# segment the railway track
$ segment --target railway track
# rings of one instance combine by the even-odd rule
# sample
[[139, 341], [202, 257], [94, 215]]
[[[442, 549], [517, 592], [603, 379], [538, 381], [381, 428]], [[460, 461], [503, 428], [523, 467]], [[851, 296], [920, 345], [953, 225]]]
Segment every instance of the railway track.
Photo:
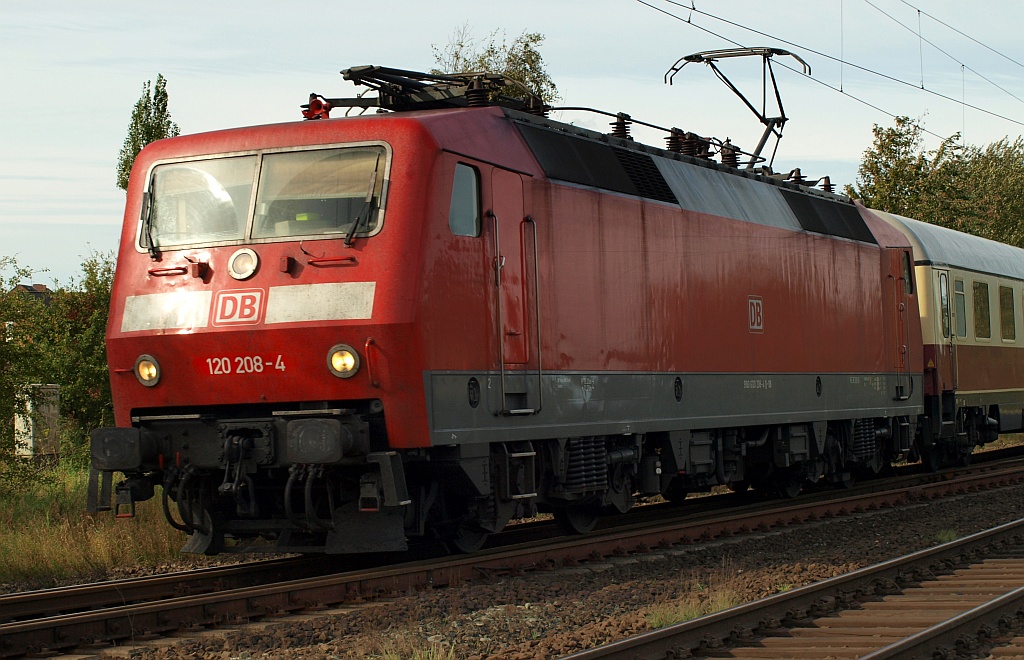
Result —
[[925, 658], [946, 659], [985, 656], [989, 650], [1024, 630], [1024, 519], [978, 534], [722, 612], [567, 656], [573, 660], [628, 657], [636, 660], [693, 657], [728, 657], [755, 660]]
[[[389, 567], [303, 577], [287, 573], [288, 561], [276, 565], [288, 579], [270, 584], [266, 578], [231, 583], [227, 575], [209, 571], [205, 578], [160, 576], [165, 592], [159, 596], [154, 585], [114, 583], [105, 593], [102, 585], [89, 585], [77, 594], [70, 588], [46, 595], [50, 602], [34, 609], [25, 603], [46, 601], [39, 592], [0, 597], [0, 609], [8, 622], [0, 624], [0, 657], [7, 658], [124, 644], [181, 631], [270, 618], [289, 613], [313, 612], [339, 605], [363, 602], [369, 599], [462, 582], [484, 575], [522, 572], [662, 548], [714, 537], [893, 505], [1023, 481], [1020, 461], [976, 469], [968, 473], [932, 475], [923, 483], [915, 477], [910, 484], [880, 492], [865, 491], [844, 497], [817, 494], [788, 503], [772, 502], [752, 507], [747, 504], [732, 511], [700, 512], [672, 520], [633, 522], [584, 537], [537, 540], [491, 549], [472, 556], [422, 560]], [[17, 600], [22, 603], [19, 615], [9, 615], [7, 605]], [[91, 607], [85, 611], [71, 605], [75, 598]], [[306, 560], [306, 568], [327, 563], [322, 560]], [[241, 572], [251, 572], [252, 566], [244, 565]], [[536, 534], [537, 525], [525, 535]]]

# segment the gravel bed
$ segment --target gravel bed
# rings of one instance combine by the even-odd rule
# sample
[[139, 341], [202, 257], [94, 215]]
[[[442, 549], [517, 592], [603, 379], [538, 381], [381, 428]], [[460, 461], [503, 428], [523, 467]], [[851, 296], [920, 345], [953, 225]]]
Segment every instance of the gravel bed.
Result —
[[[0, 582], [0, 595], [30, 591], [71, 586], [110, 580], [130, 579], [170, 573], [237, 564], [248, 561], [247, 556], [231, 555], [226, 554], [213, 557], [197, 555], [181, 555], [181, 560], [164, 562], [154, 566], [125, 566], [106, 569], [98, 568], [91, 572], [61, 577], [5, 582]], [[274, 557], [287, 555], [272, 555]], [[269, 554], [266, 558], [273, 557]]]
[[677, 603], [703, 604], [726, 594], [726, 605], [750, 601], [879, 562], [1019, 518], [1024, 507], [1024, 487], [1015, 487], [801, 525], [628, 557], [613, 557], [595, 563], [475, 582], [401, 597], [357, 608], [259, 623], [163, 644], [120, 649], [120, 654], [141, 659], [202, 658], [246, 660], [257, 658], [448, 658], [525, 660], [555, 657], [651, 629], [657, 615]]

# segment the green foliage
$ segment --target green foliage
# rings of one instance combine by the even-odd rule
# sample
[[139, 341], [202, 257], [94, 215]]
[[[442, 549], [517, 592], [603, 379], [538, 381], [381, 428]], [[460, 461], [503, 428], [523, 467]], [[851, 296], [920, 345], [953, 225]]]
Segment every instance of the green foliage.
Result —
[[965, 176], [965, 185], [970, 194], [970, 207], [964, 210], [970, 213], [972, 233], [1020, 247], [1024, 247], [1024, 176], [1024, 141], [1019, 137], [1012, 142], [1005, 138], [982, 148], [975, 148], [970, 151], [969, 164]]
[[12, 276], [6, 277], [0, 274], [0, 491], [19, 488], [25, 483], [31, 481], [36, 471], [34, 466], [17, 458], [15, 454], [15, 428], [14, 421], [16, 413], [26, 410], [28, 399], [28, 391], [25, 385], [35, 381], [34, 376], [39, 370], [39, 356], [37, 352], [26, 348], [30, 346], [33, 327], [42, 307], [41, 302], [30, 296], [14, 291], [24, 278], [31, 277], [31, 271], [19, 265], [15, 259], [10, 257], [0, 257], [0, 273], [4, 271], [12, 272]]
[[65, 287], [59, 284], [51, 297], [47, 317], [49, 321], [40, 333], [39, 341], [48, 358], [45, 363], [49, 373], [47, 381], [61, 385], [61, 410], [65, 420], [76, 424], [83, 436], [96, 427], [114, 425], [105, 344], [105, 336], [114, 270], [114, 258], [112, 253], [92, 253], [82, 263], [83, 276], [80, 282], [71, 281]]
[[[524, 84], [549, 105], [560, 99], [556, 85], [547, 72], [539, 49], [545, 38], [543, 34], [524, 32], [509, 43], [503, 30], [499, 44], [497, 29], [482, 41], [473, 38], [471, 29], [467, 23], [456, 29], [449, 38], [448, 44], [442, 49], [432, 44], [432, 49], [437, 67], [432, 73], [471, 73], [482, 72], [503, 74]], [[513, 88], [505, 88], [504, 94], [511, 97], [522, 98], [522, 92]]]
[[123, 190], [127, 189], [130, 172], [135, 159], [143, 147], [156, 140], [179, 135], [180, 129], [171, 119], [168, 109], [168, 95], [166, 89], [166, 79], [159, 73], [155, 85], [151, 88], [151, 81], [147, 81], [143, 86], [143, 94], [134, 106], [126, 138], [119, 155], [117, 170], [117, 186]]
[[157, 566], [177, 558], [186, 535], [168, 526], [159, 507], [140, 507], [136, 518], [120, 519], [107, 515], [93, 517], [84, 514], [89, 470], [62, 459], [59, 464], [40, 470], [37, 476], [17, 489], [0, 490], [0, 527], [4, 532], [0, 537], [0, 583], [17, 583], [23, 588], [40, 588], [55, 585], [58, 581], [69, 580], [81, 581], [115, 577], [125, 566]]
[[37, 463], [16, 457], [14, 416], [24, 410], [34, 395], [29, 385], [35, 383], [54, 383], [60, 385], [60, 425], [61, 453], [80, 465], [87, 454], [88, 430], [113, 423], [112, 405], [105, 348], [105, 333], [114, 267], [113, 253], [93, 253], [84, 260], [82, 280], [57, 285], [43, 300], [15, 288], [31, 277], [31, 272], [9, 257], [0, 257], [0, 271], [13, 272], [11, 277], [0, 277], [0, 326], [4, 331], [0, 338], [0, 493], [16, 491], [29, 483], [45, 479], [47, 474]]
[[943, 140], [936, 150], [924, 150], [920, 123], [899, 116], [891, 128], [873, 127], [874, 143], [865, 153], [858, 171], [856, 186], [846, 186], [846, 194], [860, 199], [867, 206], [981, 236], [1024, 248], [1024, 141], [1019, 137], [1014, 142], [1004, 139], [984, 147], [958, 146], [959, 134]]
[[743, 600], [738, 591], [727, 585], [707, 591], [698, 584], [696, 590], [686, 595], [681, 599], [668, 602], [657, 603], [649, 608], [644, 619], [652, 630], [691, 620], [730, 608], [740, 604]]

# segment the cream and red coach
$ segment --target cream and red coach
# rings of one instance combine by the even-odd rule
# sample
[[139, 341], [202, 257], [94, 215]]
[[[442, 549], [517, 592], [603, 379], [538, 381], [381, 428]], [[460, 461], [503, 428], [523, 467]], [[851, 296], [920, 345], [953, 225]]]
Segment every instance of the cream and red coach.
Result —
[[[128, 515], [159, 486], [169, 521], [191, 533], [190, 551], [256, 550], [340, 553], [403, 549], [411, 537], [435, 536], [462, 550], [473, 550], [510, 520], [548, 509], [568, 531], [587, 532], [602, 511], [627, 511], [640, 494], [675, 498], [717, 485], [773, 487], [793, 496], [806, 481], [846, 482], [858, 470], [875, 472], [895, 458], [947, 446], [957, 457], [966, 431], [930, 421], [933, 380], [926, 368], [912, 246], [906, 234], [842, 196], [549, 120], [539, 102], [501, 97], [506, 81], [487, 77], [443, 77], [362, 66], [345, 76], [378, 89], [379, 99], [348, 99], [347, 105], [379, 105], [391, 112], [221, 131], [160, 141], [143, 149], [132, 170], [107, 340], [118, 427], [93, 432], [93, 509], [110, 508], [113, 472], [127, 475], [116, 489], [116, 511]], [[987, 413], [967, 440], [981, 443], [992, 435], [986, 400], [968, 404]], [[330, 103], [317, 96], [306, 115], [326, 117]]]

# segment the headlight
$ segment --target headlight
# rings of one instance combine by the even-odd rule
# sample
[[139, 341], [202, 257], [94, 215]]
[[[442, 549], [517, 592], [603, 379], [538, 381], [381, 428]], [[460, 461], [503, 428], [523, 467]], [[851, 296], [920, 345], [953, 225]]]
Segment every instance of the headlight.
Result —
[[256, 253], [252, 249], [246, 248], [242, 248], [233, 253], [228, 261], [228, 272], [230, 276], [237, 280], [244, 280], [252, 276], [255, 272], [259, 263], [259, 259]]
[[160, 365], [152, 355], [144, 354], [137, 358], [135, 363], [134, 372], [139, 382], [148, 387], [152, 387], [158, 384], [161, 374]]
[[348, 378], [354, 375], [358, 371], [360, 364], [358, 353], [350, 346], [343, 344], [339, 344], [332, 347], [329, 351], [327, 357], [327, 363], [330, 370], [333, 374], [341, 378]]

